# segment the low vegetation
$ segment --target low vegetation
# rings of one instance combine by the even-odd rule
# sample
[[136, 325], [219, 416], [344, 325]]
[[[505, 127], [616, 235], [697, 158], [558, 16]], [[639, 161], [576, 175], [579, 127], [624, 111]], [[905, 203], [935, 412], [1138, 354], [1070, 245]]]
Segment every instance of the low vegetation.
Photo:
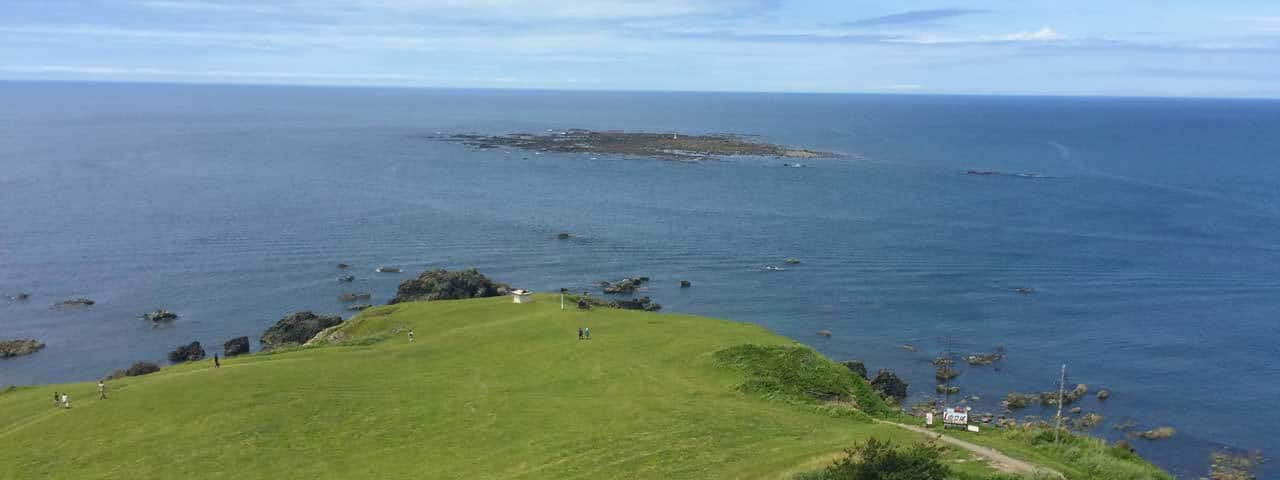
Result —
[[[839, 451], [874, 439], [908, 447], [898, 454], [908, 455], [926, 436], [885, 423], [865, 421], [868, 417], [894, 418], [866, 381], [842, 365], [756, 326], [705, 318], [612, 309], [560, 310], [558, 297], [546, 295], [529, 304], [513, 304], [508, 297], [406, 303], [371, 308], [321, 334], [321, 341], [228, 358], [215, 370], [210, 362], [183, 363], [162, 369], [149, 363], [129, 372], [160, 371], [108, 381], [108, 400], [97, 400], [94, 382], [21, 388], [0, 395], [0, 472], [13, 478], [579, 478], [783, 478], [828, 467]], [[1085, 476], [1096, 469], [1155, 468], [1082, 439], [1057, 448], [1015, 437], [991, 435], [972, 439], [1083, 478], [1168, 478], [1155, 476]], [[943, 449], [937, 459], [958, 479], [982, 479], [998, 473], [966, 451]], [[74, 409], [54, 409], [47, 398], [55, 391], [70, 393]], [[591, 327], [592, 340], [578, 340], [577, 327]], [[410, 344], [404, 332], [414, 329], [417, 339]]]

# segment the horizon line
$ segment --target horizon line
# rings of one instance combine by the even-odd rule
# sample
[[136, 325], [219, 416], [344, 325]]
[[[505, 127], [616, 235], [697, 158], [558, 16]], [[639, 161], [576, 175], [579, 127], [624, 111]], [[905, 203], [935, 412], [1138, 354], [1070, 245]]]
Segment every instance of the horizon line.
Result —
[[120, 85], [148, 85], [214, 87], [267, 87], [339, 89], [455, 90], [510, 92], [569, 92], [599, 93], [744, 94], [795, 95], [949, 97], [1032, 98], [1098, 99], [1196, 100], [1280, 101], [1280, 96], [1233, 96], [1187, 95], [1183, 96], [1135, 94], [1077, 94], [1055, 93], [968, 93], [913, 91], [797, 91], [775, 90], [679, 90], [632, 88], [588, 88], [522, 87], [455, 86], [319, 83], [185, 81], [164, 80], [110, 79], [0, 78], [0, 83]]

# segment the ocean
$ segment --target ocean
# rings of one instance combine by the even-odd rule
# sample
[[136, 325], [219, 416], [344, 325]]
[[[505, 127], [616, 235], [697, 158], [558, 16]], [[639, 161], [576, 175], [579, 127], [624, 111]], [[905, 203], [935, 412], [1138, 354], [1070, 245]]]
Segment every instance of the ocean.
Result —
[[[1092, 393], [1079, 406], [1107, 417], [1094, 434], [1123, 439], [1117, 425], [1176, 427], [1172, 440], [1133, 442], [1140, 454], [1185, 479], [1205, 475], [1212, 449], [1257, 449], [1274, 457], [1280, 418], [1273, 414], [1280, 387], [1280, 101], [1251, 100], [462, 90], [0, 82], [0, 294], [31, 293], [27, 301], [0, 301], [0, 338], [35, 337], [49, 346], [35, 355], [0, 360], [0, 385], [85, 381], [140, 360], [161, 361], [175, 346], [198, 339], [213, 354], [229, 337], [256, 336], [286, 313], [303, 309], [343, 314], [339, 293], [368, 290], [377, 304], [389, 300], [399, 282], [426, 268], [475, 268], [498, 280], [538, 291], [595, 290], [597, 282], [642, 274], [653, 279], [646, 292], [666, 310], [753, 322], [816, 348], [834, 360], [861, 359], [873, 370], [890, 367], [910, 382], [913, 402], [934, 396], [933, 359], [948, 347], [958, 356], [1004, 348], [1008, 356], [996, 366], [968, 367], [953, 381], [980, 411], [996, 411], [1004, 393], [1055, 390], [1063, 363], [1070, 383], [1087, 383]], [[786, 168], [778, 158], [732, 158], [694, 163], [599, 155], [480, 150], [434, 138], [441, 134], [535, 132], [569, 128], [756, 135], [765, 141], [841, 153], [841, 158], [804, 160], [808, 168]], [[159, 307], [183, 317], [160, 329], [137, 317]], [[98, 302], [89, 308], [52, 308], [55, 302], [84, 295]], [[350, 263], [355, 283], [339, 284], [338, 262]], [[787, 256], [803, 261], [782, 271], [762, 271]], [[375, 274], [378, 265], [401, 266], [405, 274]], [[1040, 176], [966, 175], [968, 169]], [[1114, 393], [1105, 403], [1091, 396], [1101, 387]], [[1034, 406], [1018, 415], [1053, 415]], [[1280, 475], [1273, 461], [1260, 476]]]

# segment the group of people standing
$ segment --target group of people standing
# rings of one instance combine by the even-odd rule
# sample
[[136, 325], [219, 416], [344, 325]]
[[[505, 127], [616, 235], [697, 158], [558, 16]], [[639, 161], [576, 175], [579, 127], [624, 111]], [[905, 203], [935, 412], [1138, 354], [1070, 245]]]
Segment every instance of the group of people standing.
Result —
[[589, 327], [580, 327], [578, 330], [578, 340], [591, 340], [591, 333]]
[[[62, 408], [69, 409], [70, 405], [69, 394], [65, 392], [55, 392], [53, 395], [53, 401], [55, 408]], [[107, 399], [106, 390], [106, 386], [104, 380], [99, 380], [97, 384], [98, 399]]]

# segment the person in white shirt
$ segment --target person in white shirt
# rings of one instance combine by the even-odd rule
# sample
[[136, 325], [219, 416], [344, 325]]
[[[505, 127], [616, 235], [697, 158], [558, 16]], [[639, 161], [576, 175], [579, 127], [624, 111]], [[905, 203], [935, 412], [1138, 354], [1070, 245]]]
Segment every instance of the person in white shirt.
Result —
[[63, 409], [64, 408], [70, 409], [69, 396], [69, 395], [65, 393], [63, 393], [61, 397]]
[[105, 387], [105, 383], [101, 380], [99, 380], [98, 385], [98, 391], [99, 399], [106, 399]]

